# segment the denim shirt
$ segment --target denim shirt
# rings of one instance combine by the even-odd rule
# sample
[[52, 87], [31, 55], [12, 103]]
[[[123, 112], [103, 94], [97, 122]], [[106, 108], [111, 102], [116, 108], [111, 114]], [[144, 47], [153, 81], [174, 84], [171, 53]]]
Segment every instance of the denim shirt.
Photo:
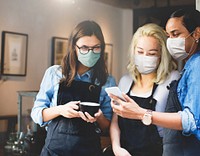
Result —
[[[40, 87], [40, 89], [36, 97], [33, 108], [32, 109], [31, 116], [34, 122], [40, 125], [40, 126], [44, 126], [49, 122], [43, 122], [42, 111], [43, 109], [55, 106], [57, 106], [57, 97], [59, 86], [60, 79], [63, 77], [62, 73], [61, 66], [57, 65], [55, 65], [48, 68], [45, 73], [42, 81]], [[110, 99], [105, 90], [106, 87], [116, 86], [116, 84], [115, 79], [111, 76], [107, 77], [107, 81], [104, 86], [102, 86], [99, 103], [100, 103], [100, 108], [104, 115], [108, 120], [111, 120], [112, 116], [112, 109], [110, 103]], [[91, 82], [91, 80], [92, 70], [90, 70], [85, 73], [81, 75], [77, 74], [74, 79], [78, 81]], [[96, 80], [95, 84], [99, 86], [99, 84]]]
[[183, 70], [183, 74], [179, 82], [177, 89], [178, 97], [180, 102], [182, 106], [183, 111], [178, 113], [180, 113], [181, 114], [183, 131], [183, 135], [187, 135], [194, 134], [200, 141], [200, 69], [199, 71], [200, 65], [200, 51], [192, 55], [186, 63]]

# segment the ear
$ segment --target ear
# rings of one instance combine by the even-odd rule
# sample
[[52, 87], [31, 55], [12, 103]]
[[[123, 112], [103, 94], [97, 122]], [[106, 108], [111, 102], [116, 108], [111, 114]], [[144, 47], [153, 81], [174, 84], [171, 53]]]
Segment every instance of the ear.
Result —
[[197, 27], [194, 32], [193, 35], [195, 39], [195, 40], [199, 40], [200, 38], [200, 27]]

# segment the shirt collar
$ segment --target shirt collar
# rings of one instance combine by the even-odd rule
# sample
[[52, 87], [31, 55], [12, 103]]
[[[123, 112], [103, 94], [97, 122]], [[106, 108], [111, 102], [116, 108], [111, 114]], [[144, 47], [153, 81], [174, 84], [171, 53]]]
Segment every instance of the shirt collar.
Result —
[[81, 75], [80, 76], [77, 72], [77, 76], [79, 79], [86, 78], [91, 79], [92, 75], [92, 71], [94, 70], [91, 69], [87, 71]]

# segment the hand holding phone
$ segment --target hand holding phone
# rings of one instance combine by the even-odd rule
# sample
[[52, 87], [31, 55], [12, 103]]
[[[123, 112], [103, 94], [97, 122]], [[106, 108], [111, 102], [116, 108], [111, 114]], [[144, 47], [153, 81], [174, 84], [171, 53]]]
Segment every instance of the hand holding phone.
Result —
[[121, 90], [117, 87], [116, 86], [114, 87], [105, 88], [105, 90], [107, 93], [108, 94], [112, 94], [120, 98], [121, 100], [126, 101], [126, 100], [123, 96]]

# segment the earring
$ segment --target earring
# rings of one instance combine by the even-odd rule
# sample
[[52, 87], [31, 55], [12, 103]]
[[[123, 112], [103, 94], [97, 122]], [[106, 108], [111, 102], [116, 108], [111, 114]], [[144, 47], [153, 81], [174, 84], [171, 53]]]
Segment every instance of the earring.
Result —
[[198, 43], [199, 41], [199, 39], [195, 39], [195, 42]]

